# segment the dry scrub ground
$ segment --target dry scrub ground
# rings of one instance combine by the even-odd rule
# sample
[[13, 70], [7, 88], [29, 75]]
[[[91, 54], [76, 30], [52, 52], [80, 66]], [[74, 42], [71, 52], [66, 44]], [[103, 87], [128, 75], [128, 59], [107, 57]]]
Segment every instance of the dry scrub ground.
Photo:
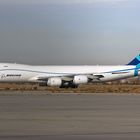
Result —
[[9, 84], [3, 83], [1, 84], [0, 85], [0, 91], [10, 90], [17, 91], [42, 91], [48, 93], [140, 93], [140, 85], [117, 85], [99, 84], [95, 85], [95, 84], [82, 85], [80, 86], [76, 89], [69, 88], [67, 89], [61, 89], [57, 87], [41, 87], [36, 84], [33, 85], [29, 84]]

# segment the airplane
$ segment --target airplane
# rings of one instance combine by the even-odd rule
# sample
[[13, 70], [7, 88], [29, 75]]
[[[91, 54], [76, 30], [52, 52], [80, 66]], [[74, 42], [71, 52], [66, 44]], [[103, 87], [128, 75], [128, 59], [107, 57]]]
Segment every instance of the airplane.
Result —
[[125, 65], [107, 66], [98, 66], [100, 65], [94, 66], [37, 66], [21, 64], [7, 63], [0, 63], [0, 82], [11, 82], [15, 83], [22, 82], [37, 83], [42, 84], [46, 86], [57, 86], [61, 88], [75, 88], [82, 84], [101, 82], [106, 82], [123, 79], [138, 76], [140, 73], [140, 54], [139, 54], [129, 63]]

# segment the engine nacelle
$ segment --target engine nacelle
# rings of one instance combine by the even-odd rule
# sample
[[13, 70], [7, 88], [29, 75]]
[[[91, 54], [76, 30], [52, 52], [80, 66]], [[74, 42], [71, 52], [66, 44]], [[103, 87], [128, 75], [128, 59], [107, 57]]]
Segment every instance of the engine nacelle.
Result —
[[88, 77], [85, 75], [77, 75], [79, 76], [75, 76], [73, 82], [73, 83], [77, 85], [80, 84], [84, 84], [88, 83]]
[[62, 84], [62, 79], [58, 77], [59, 78], [56, 77], [54, 78], [49, 78], [47, 84], [49, 86], [61, 86]]

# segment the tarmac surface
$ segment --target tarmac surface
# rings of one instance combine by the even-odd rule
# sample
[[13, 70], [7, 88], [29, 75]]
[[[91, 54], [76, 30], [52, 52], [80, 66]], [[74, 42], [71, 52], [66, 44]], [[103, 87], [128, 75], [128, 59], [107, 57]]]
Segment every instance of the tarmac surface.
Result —
[[63, 140], [69, 140], [73, 139], [80, 140], [127, 140], [136, 140], [140, 139], [140, 95], [134, 95], [106, 94], [76, 94], [49, 94], [47, 95], [27, 94], [16, 93], [12, 94], [0, 93], [0, 140]]

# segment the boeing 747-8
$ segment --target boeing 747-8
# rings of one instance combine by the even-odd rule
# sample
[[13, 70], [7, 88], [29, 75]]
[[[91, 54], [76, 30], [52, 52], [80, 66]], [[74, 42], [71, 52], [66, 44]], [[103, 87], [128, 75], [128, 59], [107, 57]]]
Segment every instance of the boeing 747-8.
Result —
[[74, 88], [81, 84], [84, 84], [98, 82], [106, 82], [110, 81], [123, 79], [138, 76], [140, 72], [140, 55], [137, 56], [137, 57], [133, 59], [130, 63], [126, 65], [112, 66], [36, 66], [19, 64], [5, 63], [0, 63], [0, 82], [36, 82], [45, 84], [47, 86], [69, 87], [70, 87]]

